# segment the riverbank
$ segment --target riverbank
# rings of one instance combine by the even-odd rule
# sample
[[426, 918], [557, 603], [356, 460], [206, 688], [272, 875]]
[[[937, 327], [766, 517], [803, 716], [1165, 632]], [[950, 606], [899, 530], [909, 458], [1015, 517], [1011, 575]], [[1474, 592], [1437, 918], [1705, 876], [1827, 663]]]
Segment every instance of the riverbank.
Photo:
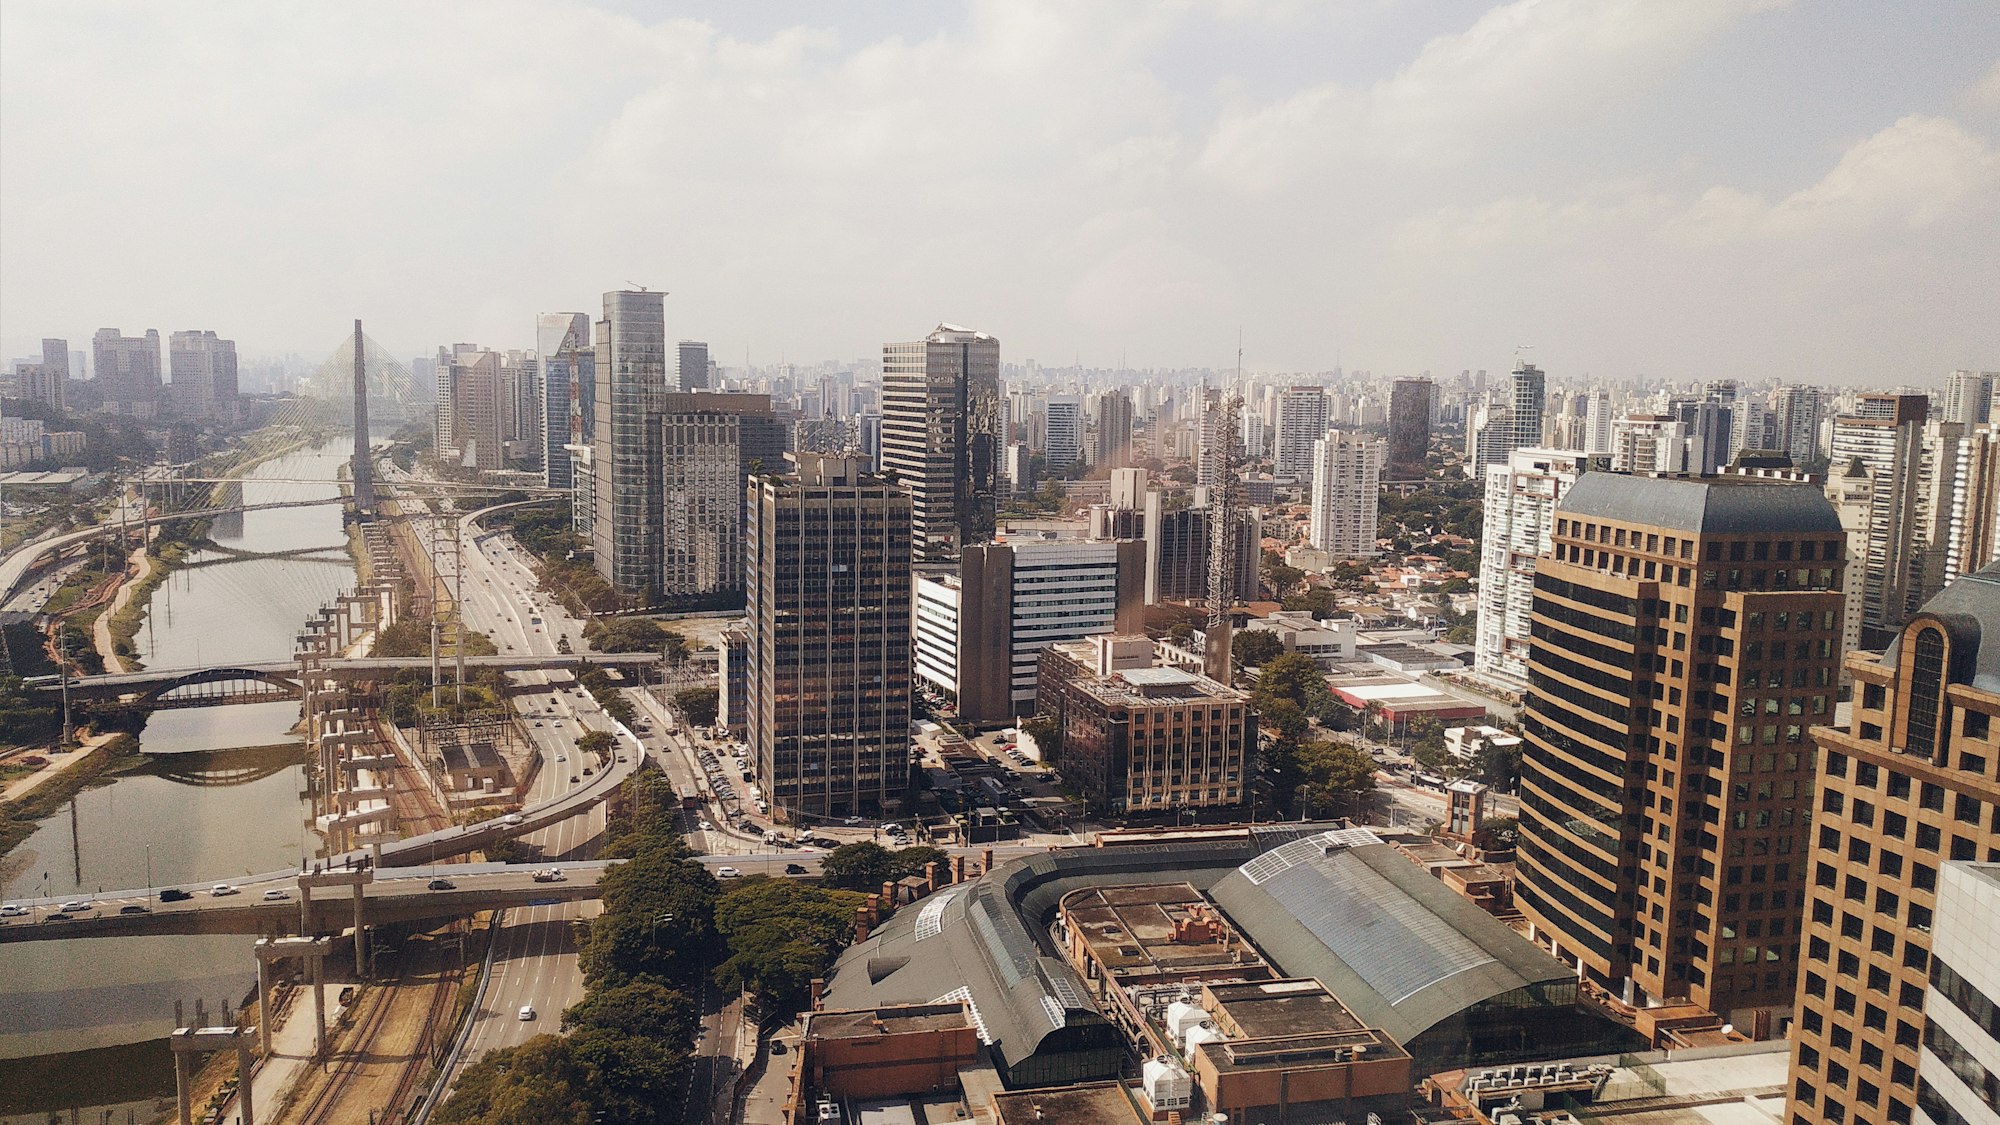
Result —
[[69, 800], [115, 765], [128, 766], [140, 763], [137, 737], [124, 733], [92, 735], [76, 750], [48, 754], [49, 766], [9, 785], [4, 798], [0, 798], [0, 885], [31, 864], [31, 856], [12, 857], [13, 850], [34, 833], [40, 822], [58, 811]]

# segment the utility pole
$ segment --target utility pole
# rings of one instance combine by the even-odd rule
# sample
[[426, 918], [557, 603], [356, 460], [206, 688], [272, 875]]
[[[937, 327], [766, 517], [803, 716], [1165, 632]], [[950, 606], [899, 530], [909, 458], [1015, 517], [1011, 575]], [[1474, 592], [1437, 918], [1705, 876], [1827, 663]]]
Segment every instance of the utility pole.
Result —
[[65, 747], [75, 742], [70, 696], [70, 675], [67, 657], [67, 638], [60, 623], [57, 627], [58, 649], [63, 715], [63, 725], [60, 744]]

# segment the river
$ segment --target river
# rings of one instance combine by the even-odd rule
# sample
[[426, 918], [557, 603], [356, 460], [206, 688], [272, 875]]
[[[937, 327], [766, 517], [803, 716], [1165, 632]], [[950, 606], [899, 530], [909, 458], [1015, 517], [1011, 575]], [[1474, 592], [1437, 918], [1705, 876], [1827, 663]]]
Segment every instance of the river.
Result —
[[[0, 897], [19, 898], [221, 879], [295, 865], [312, 846], [305, 824], [303, 750], [295, 732], [298, 704], [282, 702], [156, 712], [140, 735], [140, 749], [162, 757], [79, 793], [8, 857]], [[172, 1091], [172, 1071], [164, 1037], [173, 1025], [173, 1001], [238, 1002], [255, 986], [255, 965], [249, 936], [101, 939], [0, 946], [0, 1061], [0, 1091], [27, 1071], [69, 1071], [77, 1077], [58, 1104], [105, 1104]], [[154, 593], [135, 647], [152, 669], [288, 659], [304, 620], [355, 581], [338, 505], [247, 512], [217, 521], [210, 536], [224, 550], [198, 552]], [[336, 495], [335, 474], [352, 448], [345, 437], [265, 462], [244, 478], [245, 503]], [[230, 551], [294, 552], [323, 548], [295, 558], [245, 558]], [[56, 1107], [17, 1105], [0, 1093], [0, 1114]]]

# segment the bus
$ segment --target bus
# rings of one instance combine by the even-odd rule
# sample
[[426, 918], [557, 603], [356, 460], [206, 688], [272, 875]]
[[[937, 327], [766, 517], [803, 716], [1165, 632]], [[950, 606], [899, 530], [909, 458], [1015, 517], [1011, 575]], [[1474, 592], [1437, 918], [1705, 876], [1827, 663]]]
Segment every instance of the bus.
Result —
[[1434, 774], [1426, 773], [1421, 773], [1416, 776], [1416, 780], [1420, 785], [1434, 789], [1443, 790], [1447, 783], [1445, 778]]

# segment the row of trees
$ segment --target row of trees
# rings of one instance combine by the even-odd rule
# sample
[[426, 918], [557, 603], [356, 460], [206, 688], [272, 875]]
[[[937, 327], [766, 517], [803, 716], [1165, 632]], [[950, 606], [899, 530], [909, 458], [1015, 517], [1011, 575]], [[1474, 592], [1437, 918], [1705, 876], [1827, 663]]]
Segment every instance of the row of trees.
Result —
[[682, 1121], [683, 1089], [701, 1013], [694, 998], [708, 985], [754, 991], [767, 1009], [803, 1002], [813, 977], [824, 976], [850, 936], [861, 894], [760, 876], [721, 885], [687, 847], [677, 829], [678, 799], [666, 777], [649, 767], [630, 780], [607, 827], [606, 857], [626, 860], [606, 871], [602, 879], [603, 913], [582, 927], [580, 961], [586, 981], [586, 997], [561, 1015], [564, 1036], [544, 1035], [492, 1052], [467, 1069], [436, 1119], [443, 1125], [677, 1125]]
[[[1354, 730], [1360, 723], [1360, 714], [1334, 697], [1327, 687], [1323, 673], [1309, 657], [1295, 653], [1284, 653], [1264, 659], [1251, 698], [1261, 724], [1274, 735], [1263, 753], [1263, 774], [1271, 785], [1280, 810], [1288, 815], [1352, 812], [1373, 789], [1375, 764], [1367, 753], [1351, 745], [1312, 737], [1314, 722], [1334, 730]], [[1239, 634], [1237, 642], [1256, 633]]]

